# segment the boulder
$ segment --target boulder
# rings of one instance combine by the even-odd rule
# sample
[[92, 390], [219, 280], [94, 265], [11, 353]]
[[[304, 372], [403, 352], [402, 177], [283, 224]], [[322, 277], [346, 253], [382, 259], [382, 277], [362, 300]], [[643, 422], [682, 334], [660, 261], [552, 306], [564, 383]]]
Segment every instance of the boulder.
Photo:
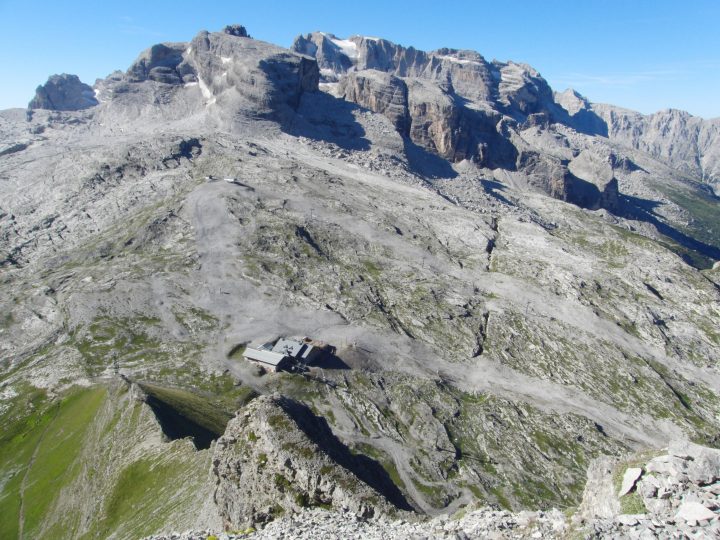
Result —
[[707, 508], [699, 502], [685, 502], [681, 504], [675, 517], [676, 519], [685, 521], [694, 526], [698, 522], [712, 519], [718, 517], [718, 514]]
[[705, 447], [686, 441], [672, 441], [669, 446], [669, 453], [677, 459], [685, 460], [685, 471], [689, 480], [695, 484], [700, 485], [707, 485], [720, 480], [720, 450]]
[[643, 472], [642, 468], [628, 468], [625, 472], [623, 476], [622, 483], [620, 489], [618, 493], [618, 497], [621, 497], [629, 493], [635, 486], [638, 480], [641, 476]]

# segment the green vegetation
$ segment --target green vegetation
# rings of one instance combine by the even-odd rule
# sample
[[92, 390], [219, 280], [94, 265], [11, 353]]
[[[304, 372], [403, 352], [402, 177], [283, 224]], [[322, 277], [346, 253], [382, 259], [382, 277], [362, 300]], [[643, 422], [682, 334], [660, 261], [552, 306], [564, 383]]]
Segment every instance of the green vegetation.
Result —
[[143, 504], [152, 501], [148, 494], [176, 476], [174, 469], [177, 464], [173, 462], [161, 463], [155, 463], [151, 460], [139, 460], [130, 465], [122, 471], [107, 501], [105, 510], [108, 517], [103, 523], [103, 528], [109, 532], [116, 528], [122, 517], [142, 510]]
[[2, 315], [0, 315], [0, 328], [4, 328], [2, 329], [8, 328], [13, 324], [14, 320], [12, 313], [6, 313]]
[[[62, 488], [70, 483], [79, 472], [76, 460], [82, 448], [88, 426], [106, 398], [107, 392], [103, 387], [73, 390], [63, 398], [48, 403], [43, 392], [24, 386], [12, 405], [10, 411], [2, 416], [3, 431], [0, 437], [0, 469], [5, 475], [10, 474], [11, 478], [2, 485], [0, 493], [0, 538], [16, 538], [22, 520], [23, 534], [29, 537], [36, 537], [47, 513], [51, 510]], [[55, 538], [63, 538], [63, 531], [56, 531]], [[21, 507], [25, 519], [20, 519]]]
[[[624, 474], [627, 469], [633, 467], [643, 467], [652, 454], [648, 453], [629, 461], [625, 461], [620, 464], [614, 469], [612, 479], [615, 494], [618, 494], [621, 488]], [[619, 498], [621, 513], [626, 514], [642, 514], [648, 512], [641, 497], [634, 488], [631, 492]]]
[[172, 311], [175, 319], [191, 333], [200, 335], [203, 333], [210, 332], [217, 328], [219, 323], [218, 319], [204, 309], [195, 307], [191, 307], [185, 310], [178, 308], [173, 308]]
[[[167, 361], [170, 357], [168, 347], [160, 340], [159, 319], [143, 317], [116, 319], [101, 316], [85, 328], [76, 330], [71, 335], [70, 344], [75, 346], [84, 360], [86, 369], [90, 375], [100, 374], [116, 360], [121, 367], [131, 367], [139, 363]], [[178, 348], [186, 353], [197, 348], [188, 343], [177, 343]]]
[[400, 476], [396, 466], [391, 457], [383, 451], [369, 444], [363, 443], [358, 443], [351, 449], [354, 454], [361, 454], [369, 457], [379, 462], [388, 474], [393, 483], [401, 489], [404, 490], [406, 489], [405, 483]]
[[273, 428], [277, 430], [282, 430], [288, 428], [290, 424], [290, 422], [287, 417], [281, 414], [276, 414], [270, 416], [267, 421], [269, 425]]
[[[12, 408], [4, 413], [0, 419], [7, 428], [0, 436], [0, 469], [3, 478], [12, 479], [0, 485], [0, 538], [17, 538], [22, 523], [24, 538], [64, 539], [72, 537], [97, 538], [115, 535], [122, 537], [142, 537], [157, 531], [184, 508], [197, 507], [204, 495], [200, 490], [207, 476], [208, 454], [190, 450], [186, 444], [168, 445], [161, 448], [139, 450], [137, 443], [147, 437], [146, 428], [151, 425], [149, 413], [142, 404], [131, 399], [125, 385], [72, 388], [50, 402], [42, 392], [27, 386], [14, 398]], [[67, 492], [75, 493], [89, 513], [74, 512], [73, 499]]]

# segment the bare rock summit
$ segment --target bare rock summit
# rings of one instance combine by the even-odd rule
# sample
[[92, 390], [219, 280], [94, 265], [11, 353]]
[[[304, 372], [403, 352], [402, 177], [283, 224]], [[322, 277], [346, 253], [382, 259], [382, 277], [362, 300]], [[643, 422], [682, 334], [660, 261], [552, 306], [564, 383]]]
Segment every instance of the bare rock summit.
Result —
[[75, 111], [89, 108], [98, 104], [92, 87], [80, 81], [78, 75], [67, 74], [51, 75], [45, 84], [37, 87], [35, 96], [28, 105], [28, 109], [43, 109], [63, 111]]

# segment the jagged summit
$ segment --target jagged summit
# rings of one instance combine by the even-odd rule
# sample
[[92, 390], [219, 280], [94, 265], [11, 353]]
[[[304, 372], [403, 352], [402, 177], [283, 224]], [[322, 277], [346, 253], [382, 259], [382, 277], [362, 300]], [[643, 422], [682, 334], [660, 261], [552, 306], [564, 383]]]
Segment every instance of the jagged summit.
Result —
[[46, 83], [37, 87], [35, 97], [29, 102], [28, 109], [45, 109], [63, 111], [75, 111], [89, 108], [98, 104], [93, 88], [86, 84], [81, 82], [77, 75], [67, 74], [51, 75]]
[[253, 39], [248, 33], [245, 27], [238, 24], [228, 25], [228, 26], [224, 27], [223, 32], [230, 35], [237, 37], [243, 37]]

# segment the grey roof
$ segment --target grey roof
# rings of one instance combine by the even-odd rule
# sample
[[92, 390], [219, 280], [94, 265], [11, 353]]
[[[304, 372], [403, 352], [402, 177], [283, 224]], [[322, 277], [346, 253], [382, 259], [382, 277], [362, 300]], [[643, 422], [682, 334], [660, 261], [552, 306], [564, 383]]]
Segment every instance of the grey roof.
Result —
[[277, 366], [280, 362], [286, 358], [286, 355], [274, 351], [262, 350], [251, 348], [247, 348], [243, 354], [245, 358], [274, 366]]
[[272, 349], [275, 352], [296, 358], [300, 357], [306, 345], [302, 340], [291, 338], [280, 338]]

